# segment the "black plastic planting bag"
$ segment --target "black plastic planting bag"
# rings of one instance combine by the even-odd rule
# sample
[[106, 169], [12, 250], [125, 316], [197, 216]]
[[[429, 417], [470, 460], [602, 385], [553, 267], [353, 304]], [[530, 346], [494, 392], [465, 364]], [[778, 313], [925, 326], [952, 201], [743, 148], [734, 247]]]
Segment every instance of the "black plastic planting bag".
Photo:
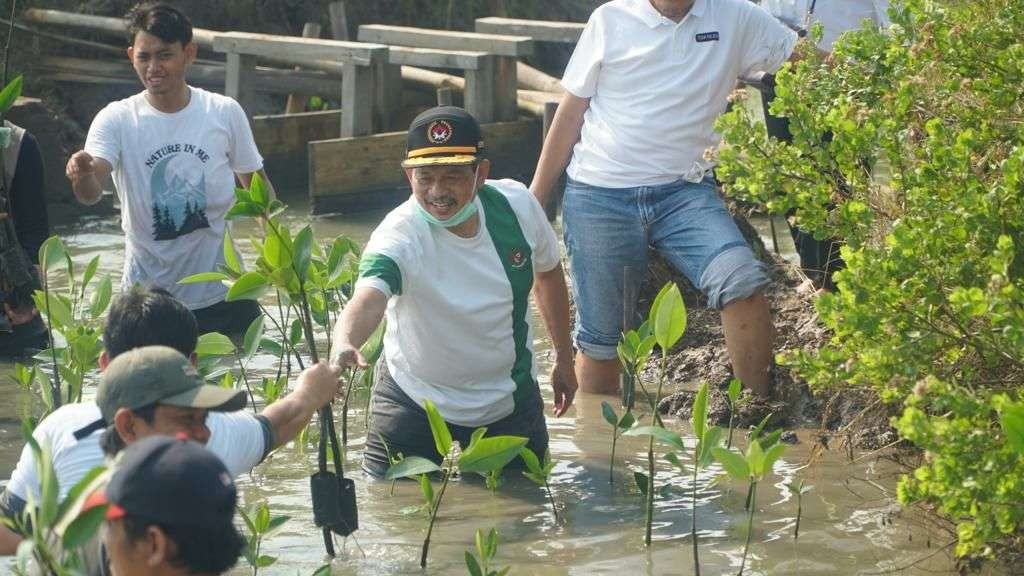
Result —
[[355, 485], [353, 479], [343, 478], [332, 472], [322, 471], [312, 475], [310, 480], [314, 517], [314, 521], [317, 527], [328, 529], [341, 536], [348, 536], [358, 529], [358, 515], [356, 501]]

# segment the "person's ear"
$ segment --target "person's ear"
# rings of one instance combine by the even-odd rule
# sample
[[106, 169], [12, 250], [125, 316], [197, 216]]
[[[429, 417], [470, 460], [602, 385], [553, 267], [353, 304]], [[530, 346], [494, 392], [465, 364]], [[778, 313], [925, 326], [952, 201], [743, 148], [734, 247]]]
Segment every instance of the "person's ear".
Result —
[[129, 61], [132, 62], [134, 61], [134, 46], [129, 46], [126, 51]]
[[147, 567], [152, 570], [168, 564], [176, 555], [175, 545], [159, 526], [151, 525], [146, 530], [147, 551], [146, 558]]
[[196, 42], [190, 42], [183, 47], [186, 61], [186, 64], [192, 64], [196, 58], [198, 49]]
[[129, 444], [138, 439], [138, 432], [136, 424], [136, 417], [128, 408], [121, 408], [116, 411], [113, 424], [120, 437], [125, 444]]
[[100, 371], [102, 372], [106, 370], [110, 363], [110, 358], [108, 352], [104, 349], [101, 353], [98, 362]]
[[489, 160], [484, 159], [479, 162], [477, 173], [477, 188], [482, 187], [488, 178], [490, 173], [491, 164]]
[[403, 168], [403, 170], [408, 182], [409, 182], [410, 186], [412, 185], [413, 177], [413, 169], [411, 168]]

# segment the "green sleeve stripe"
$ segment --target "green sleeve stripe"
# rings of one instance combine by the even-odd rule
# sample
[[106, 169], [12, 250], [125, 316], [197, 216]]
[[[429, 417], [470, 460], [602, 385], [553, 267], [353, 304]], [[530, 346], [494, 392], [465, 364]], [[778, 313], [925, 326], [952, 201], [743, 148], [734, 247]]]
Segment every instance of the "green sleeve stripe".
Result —
[[396, 262], [391, 258], [385, 255], [375, 253], [373, 254], [364, 254], [360, 260], [359, 271], [359, 277], [364, 278], [375, 277], [384, 280], [388, 285], [392, 295], [400, 295], [402, 290], [402, 279], [401, 272]]

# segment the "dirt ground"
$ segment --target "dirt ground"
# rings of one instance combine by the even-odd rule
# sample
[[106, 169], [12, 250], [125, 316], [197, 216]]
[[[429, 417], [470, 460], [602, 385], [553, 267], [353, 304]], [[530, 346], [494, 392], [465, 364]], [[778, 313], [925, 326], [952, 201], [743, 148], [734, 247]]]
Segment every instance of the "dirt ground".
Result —
[[[834, 448], [872, 450], [895, 443], [899, 438], [888, 422], [894, 411], [878, 402], [877, 396], [866, 391], [812, 391], [802, 379], [785, 366], [774, 366], [774, 393], [770, 401], [755, 401], [747, 391], [743, 393], [735, 417], [735, 424], [739, 429], [754, 426], [770, 413], [769, 428], [819, 428], [819, 442]], [[696, 389], [703, 381], [711, 384], [709, 416], [714, 424], [728, 425], [729, 409], [725, 391], [732, 376], [718, 312], [707, 308], [706, 299], [665, 261], [655, 255], [641, 290], [638, 310], [645, 315], [658, 289], [670, 280], [678, 283], [683, 293], [688, 312], [687, 330], [681, 342], [671, 351], [668, 362], [668, 382], [673, 383], [658, 407], [662, 413], [688, 420]], [[779, 353], [798, 349], [815, 350], [826, 344], [831, 334], [821, 325], [814, 304], [815, 288], [799, 268], [766, 249], [756, 232], [743, 217], [739, 215], [737, 222], [760, 257], [769, 264], [772, 281], [766, 293], [771, 304], [775, 325], [775, 352]], [[654, 381], [661, 361], [656, 351], [644, 372], [647, 381]], [[742, 212], [740, 208], [732, 206], [734, 213]]]

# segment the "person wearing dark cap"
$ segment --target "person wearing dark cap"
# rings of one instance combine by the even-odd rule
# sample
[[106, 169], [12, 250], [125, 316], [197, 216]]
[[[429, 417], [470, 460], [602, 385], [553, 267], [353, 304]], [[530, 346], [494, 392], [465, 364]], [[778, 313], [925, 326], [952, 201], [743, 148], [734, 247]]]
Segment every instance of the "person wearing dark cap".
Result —
[[413, 192], [410, 198], [387, 216], [372, 235], [362, 257], [355, 292], [335, 328], [333, 362], [340, 367], [366, 364], [358, 350], [387, 312], [383, 359], [380, 363], [362, 468], [372, 476], [383, 477], [388, 467], [387, 451], [438, 460], [423, 405], [430, 399], [447, 422], [454, 438], [466, 445], [474, 428], [486, 425], [489, 434], [513, 434], [529, 437], [528, 448], [543, 455], [548, 439], [532, 346], [529, 300], [531, 289], [552, 339], [555, 361], [551, 374], [555, 416], [561, 416], [571, 406], [577, 386], [572, 368], [568, 298], [557, 239], [541, 208], [523, 184], [510, 180], [487, 180], [490, 171], [478, 123], [468, 112], [458, 107], [437, 107], [420, 114], [410, 125], [404, 170]]
[[101, 554], [112, 576], [181, 576], [222, 574], [234, 566], [246, 543], [234, 525], [233, 520], [238, 498], [236, 488], [230, 474], [218, 457], [199, 444], [186, 439], [157, 436], [136, 442], [126, 450], [105, 488], [88, 499], [83, 507], [107, 504], [106, 523]]

